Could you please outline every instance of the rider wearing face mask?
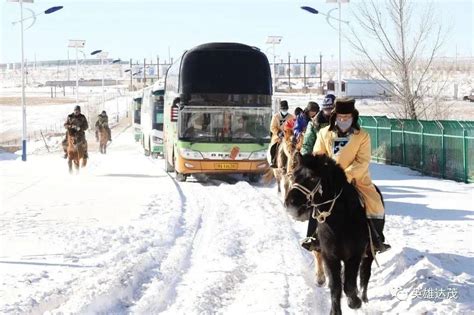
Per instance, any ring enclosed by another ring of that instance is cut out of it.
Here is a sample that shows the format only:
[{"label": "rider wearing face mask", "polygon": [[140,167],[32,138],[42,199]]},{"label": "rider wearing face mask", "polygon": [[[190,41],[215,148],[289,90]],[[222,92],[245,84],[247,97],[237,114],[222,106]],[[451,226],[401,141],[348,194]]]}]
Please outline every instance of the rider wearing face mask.
[{"label": "rider wearing face mask", "polygon": [[279,145],[284,135],[284,123],[289,120],[296,118],[292,114],[288,112],[289,107],[287,101],[283,99],[280,104],[279,112],[272,117],[271,126],[270,125],[271,131],[270,156],[271,162],[269,166],[273,168],[277,167],[276,165],[276,159]]},{"label": "rider wearing face mask", "polygon": [[334,107],[335,96],[332,94],[328,94],[324,99],[322,104],[321,109],[309,122],[305,131],[304,135],[303,142],[300,152],[303,155],[312,153],[313,148],[315,143],[317,134],[321,128],[329,125],[329,118],[332,111]]},{"label": "rider wearing face mask", "polygon": [[359,126],[358,121],[359,114],[355,107],[355,99],[344,98],[336,100],[335,109],[330,118],[330,125],[320,130],[315,144],[313,150],[313,154],[326,154],[337,162],[345,171],[349,183],[351,183],[356,187],[364,202],[367,216],[371,229],[375,250],[379,252],[383,252],[389,249],[390,245],[384,244],[384,240],[383,229],[385,220],[384,211],[384,207],[381,198],[372,182],[369,170],[369,165],[371,157],[371,142],[369,134]]}]

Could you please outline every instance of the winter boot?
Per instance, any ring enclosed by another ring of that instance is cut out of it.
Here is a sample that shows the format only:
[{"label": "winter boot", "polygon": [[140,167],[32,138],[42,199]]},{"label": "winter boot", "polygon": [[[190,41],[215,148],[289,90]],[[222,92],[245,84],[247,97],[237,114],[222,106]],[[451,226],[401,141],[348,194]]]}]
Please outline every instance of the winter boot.
[{"label": "winter boot", "polygon": [[315,232],[314,236],[307,237],[302,240],[301,242],[301,246],[305,249],[309,251],[320,251],[320,243],[317,235]]},{"label": "winter boot", "polygon": [[368,221],[370,228],[371,236],[373,243],[375,253],[376,252],[382,253],[390,249],[392,247],[388,244],[384,244],[385,238],[383,234],[383,231],[385,219],[368,219]]},{"label": "winter boot", "polygon": [[317,220],[310,216],[310,218],[308,222],[307,237],[302,240],[301,242],[301,246],[307,250],[310,251],[320,251],[320,243],[316,232],[318,223]]}]

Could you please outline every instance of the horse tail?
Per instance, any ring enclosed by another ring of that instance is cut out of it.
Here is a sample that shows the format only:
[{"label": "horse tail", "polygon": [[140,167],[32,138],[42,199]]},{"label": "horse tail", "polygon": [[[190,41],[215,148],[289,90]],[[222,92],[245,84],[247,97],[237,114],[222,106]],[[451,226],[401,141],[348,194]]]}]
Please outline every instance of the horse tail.
[{"label": "horse tail", "polygon": [[377,192],[380,196],[383,206],[385,207],[384,199],[382,194],[380,190],[377,185],[374,184],[375,188]]}]

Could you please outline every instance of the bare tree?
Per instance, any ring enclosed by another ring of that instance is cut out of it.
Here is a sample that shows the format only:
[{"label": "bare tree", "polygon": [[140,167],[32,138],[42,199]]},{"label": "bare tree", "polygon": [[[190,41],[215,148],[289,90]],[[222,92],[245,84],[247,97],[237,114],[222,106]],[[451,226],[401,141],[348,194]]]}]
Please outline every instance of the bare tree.
[{"label": "bare tree", "polygon": [[381,79],[387,81],[386,86],[397,103],[402,106],[393,109],[396,117],[416,119],[426,116],[426,111],[429,106],[425,103],[424,99],[427,94],[434,95],[431,84],[434,73],[431,69],[433,62],[444,42],[445,34],[442,27],[435,19],[433,4],[424,4],[422,12],[417,8],[415,16],[412,0],[363,0],[355,9],[354,19],[357,23],[351,23],[351,32],[345,36],[361,60],[354,66],[372,79]]}]

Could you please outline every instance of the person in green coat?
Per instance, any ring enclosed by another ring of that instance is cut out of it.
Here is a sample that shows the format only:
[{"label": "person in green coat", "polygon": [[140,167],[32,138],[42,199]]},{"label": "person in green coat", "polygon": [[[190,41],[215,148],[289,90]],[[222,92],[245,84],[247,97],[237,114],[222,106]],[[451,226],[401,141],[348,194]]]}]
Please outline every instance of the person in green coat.
[{"label": "person in green coat", "polygon": [[321,110],[307,125],[303,140],[303,144],[301,148],[300,153],[303,155],[312,153],[314,145],[316,141],[317,134],[321,128],[329,125],[329,118],[334,107],[335,97],[333,94],[327,94],[321,106]]}]

